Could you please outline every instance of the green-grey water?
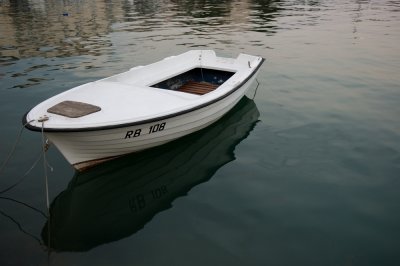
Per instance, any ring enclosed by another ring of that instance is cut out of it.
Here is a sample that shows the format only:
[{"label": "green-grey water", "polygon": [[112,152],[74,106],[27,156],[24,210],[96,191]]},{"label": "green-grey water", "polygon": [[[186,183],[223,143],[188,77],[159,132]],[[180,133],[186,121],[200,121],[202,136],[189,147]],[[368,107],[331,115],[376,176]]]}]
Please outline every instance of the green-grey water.
[{"label": "green-grey water", "polygon": [[[193,49],[212,49],[222,56],[234,57],[241,52],[263,56],[266,60],[258,76],[259,86],[254,100],[244,99],[222,119],[207,129],[163,146],[106,163],[83,173],[76,173],[53,146],[47,153],[50,203],[50,220],[47,216],[43,162],[37,160],[41,154],[41,135],[35,132],[24,131],[12,157],[0,175],[0,265],[400,265],[400,2],[388,0],[309,0],[265,1],[260,0],[188,1],[159,0],[141,1],[0,1],[0,112],[2,119],[0,134],[0,163],[5,161],[21,128],[21,119],[25,112],[42,100],[75,86]],[[22,179],[16,186],[3,191]]]}]

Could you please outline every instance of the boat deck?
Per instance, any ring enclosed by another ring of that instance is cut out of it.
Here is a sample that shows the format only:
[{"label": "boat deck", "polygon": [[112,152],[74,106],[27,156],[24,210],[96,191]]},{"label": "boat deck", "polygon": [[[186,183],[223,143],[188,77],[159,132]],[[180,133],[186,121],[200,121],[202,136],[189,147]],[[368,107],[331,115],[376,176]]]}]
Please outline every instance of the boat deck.
[{"label": "boat deck", "polygon": [[176,90],[178,91],[195,94],[199,95],[203,95],[212,91],[219,87],[219,85],[210,83],[208,82],[201,82],[189,81],[178,89]]}]

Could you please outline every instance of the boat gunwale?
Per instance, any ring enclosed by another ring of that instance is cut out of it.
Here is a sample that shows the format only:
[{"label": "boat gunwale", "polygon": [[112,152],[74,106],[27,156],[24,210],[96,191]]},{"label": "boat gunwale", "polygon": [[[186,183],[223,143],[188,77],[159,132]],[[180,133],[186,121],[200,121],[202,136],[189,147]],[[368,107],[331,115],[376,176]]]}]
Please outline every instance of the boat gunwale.
[{"label": "boat gunwale", "polygon": [[28,114],[32,109],[25,113],[22,120],[23,125],[28,129],[32,131],[45,132],[79,132],[100,131],[107,130],[116,129],[135,126],[140,125],[151,123],[175,117],[195,111],[208,106],[217,102],[227,97],[232,94],[236,91],[252,78],[257,72],[266,59],[260,56],[261,60],[255,69],[245,79],[230,90],[224,94],[207,102],[200,104],[188,109],[182,110],[178,112],[156,117],[133,122],[124,123],[112,125],[99,126],[93,127],[69,128],[53,128],[39,127],[31,125],[27,118]]}]

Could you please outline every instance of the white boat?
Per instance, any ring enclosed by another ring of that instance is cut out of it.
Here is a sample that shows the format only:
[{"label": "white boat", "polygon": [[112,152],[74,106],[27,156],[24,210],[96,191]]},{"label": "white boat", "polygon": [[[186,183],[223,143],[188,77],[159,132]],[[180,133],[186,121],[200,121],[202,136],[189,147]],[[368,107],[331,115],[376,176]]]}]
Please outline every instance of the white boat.
[{"label": "white boat", "polygon": [[23,122],[29,130],[44,132],[49,141],[57,147],[70,164],[79,171],[107,160],[123,155],[163,144],[206,127],[220,118],[231,109],[245,95],[264,60],[262,57],[240,54],[235,58],[217,57],[213,50],[193,50],[176,56],[172,56],[146,66],[137,66],[123,73],[75,87],[42,102],[28,112],[23,118]]}]

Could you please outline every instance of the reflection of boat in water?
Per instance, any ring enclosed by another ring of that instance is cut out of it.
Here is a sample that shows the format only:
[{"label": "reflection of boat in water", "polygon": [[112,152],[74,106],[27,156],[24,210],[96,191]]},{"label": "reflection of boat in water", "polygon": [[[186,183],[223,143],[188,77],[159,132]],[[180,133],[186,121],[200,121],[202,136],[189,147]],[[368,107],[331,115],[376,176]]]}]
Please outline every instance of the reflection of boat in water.
[{"label": "reflection of boat in water", "polygon": [[[194,186],[210,179],[219,168],[234,159],[234,150],[237,144],[246,138],[257,122],[259,113],[254,102],[244,97],[233,110],[216,123],[203,130],[162,146],[136,154],[132,154],[106,163],[86,172],[78,173],[74,176],[67,189],[58,195],[51,204],[50,212],[51,216],[50,245],[52,249],[60,251],[85,251],[103,243],[114,241],[129,236],[142,228],[157,213],[171,207],[171,202],[176,198],[185,194]],[[48,221],[42,231],[43,240],[48,243]]]}]

